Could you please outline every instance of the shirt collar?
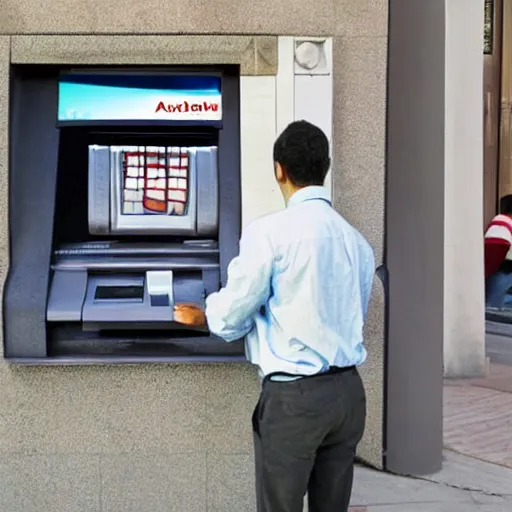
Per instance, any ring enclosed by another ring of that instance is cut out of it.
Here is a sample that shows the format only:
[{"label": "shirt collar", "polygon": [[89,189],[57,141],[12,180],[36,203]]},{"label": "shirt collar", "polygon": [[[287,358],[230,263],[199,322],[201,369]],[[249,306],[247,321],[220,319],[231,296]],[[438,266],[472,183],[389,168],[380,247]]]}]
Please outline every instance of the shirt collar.
[{"label": "shirt collar", "polygon": [[329,194],[325,187],[321,186],[309,186],[300,189],[292,195],[288,201],[288,206],[292,206],[297,205],[306,201],[313,200],[323,200],[331,204]]}]

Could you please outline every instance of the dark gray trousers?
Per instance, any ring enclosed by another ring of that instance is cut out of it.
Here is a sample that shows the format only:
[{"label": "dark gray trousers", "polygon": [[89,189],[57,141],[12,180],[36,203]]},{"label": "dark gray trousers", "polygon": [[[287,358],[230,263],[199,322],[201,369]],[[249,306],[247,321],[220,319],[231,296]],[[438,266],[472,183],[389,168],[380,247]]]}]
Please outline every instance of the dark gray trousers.
[{"label": "dark gray trousers", "polygon": [[258,512],[302,512],[304,496],[308,494],[309,512],[347,512],[352,491],[353,471],[356,448],[364,432],[366,415],[366,401],[364,388],[357,369],[353,369],[340,373],[331,373],[288,382],[264,380],[260,399],[253,414],[253,424]]}]

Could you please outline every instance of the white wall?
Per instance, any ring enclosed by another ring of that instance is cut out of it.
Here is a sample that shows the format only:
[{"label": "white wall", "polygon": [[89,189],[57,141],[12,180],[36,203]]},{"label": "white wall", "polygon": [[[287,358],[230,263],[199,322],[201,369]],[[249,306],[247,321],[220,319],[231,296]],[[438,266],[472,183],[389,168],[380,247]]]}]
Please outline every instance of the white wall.
[{"label": "white wall", "polygon": [[[272,154],[273,144],[276,138],[289,123],[298,119],[305,119],[319,126],[332,142],[332,120],[333,110],[332,81],[332,40],[325,38],[325,47],[326,61],[322,72],[306,73],[297,69],[294,56],[296,38],[290,37],[279,37],[279,64],[277,76],[241,76],[241,138],[242,226],[258,217],[284,208],[284,203],[274,176]],[[331,178],[330,173],[326,180],[326,187],[331,190]]]},{"label": "white wall", "polygon": [[445,224],[444,315],[444,368],[446,377],[465,377],[481,375],[485,372],[485,331],[484,308],[483,253],[483,99],[483,48],[484,0],[447,0],[446,82],[445,173]]},{"label": "white wall", "polygon": [[250,76],[241,78],[241,175],[242,197],[242,225],[245,226],[249,222],[262,215],[276,211],[283,208],[284,204],[277,184],[274,178],[274,171],[272,155],[273,144],[276,137],[276,80],[274,76]]},{"label": "white wall", "polygon": [[[325,65],[321,65],[319,70],[313,70],[312,72],[302,69],[297,65],[294,66],[295,73],[294,80],[294,119],[299,120],[304,119],[316,125],[324,131],[328,138],[331,145],[331,155],[332,153],[333,96],[332,57],[332,40],[328,39],[324,42],[325,60]],[[325,186],[331,194],[332,191],[332,174],[330,170],[325,181]]]}]

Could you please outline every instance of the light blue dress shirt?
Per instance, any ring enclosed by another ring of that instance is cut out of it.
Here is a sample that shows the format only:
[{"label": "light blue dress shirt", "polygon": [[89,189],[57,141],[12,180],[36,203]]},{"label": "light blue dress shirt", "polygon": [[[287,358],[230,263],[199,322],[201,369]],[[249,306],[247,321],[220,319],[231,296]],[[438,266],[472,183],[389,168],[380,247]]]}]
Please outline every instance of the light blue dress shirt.
[{"label": "light blue dress shirt", "polygon": [[258,366],[263,376],[276,372],[305,376],[325,371],[331,366],[344,367],[363,364],[367,354],[363,344],[363,326],[368,306],[375,269],[373,250],[365,238],[331,207],[327,191],[324,187],[311,186],[299,190],[290,199],[285,210],[262,217],[253,222],[244,230],[240,242],[240,254],[229,264],[227,286],[206,298],[206,316],[210,331],[229,342],[246,336],[246,354],[249,361]]}]

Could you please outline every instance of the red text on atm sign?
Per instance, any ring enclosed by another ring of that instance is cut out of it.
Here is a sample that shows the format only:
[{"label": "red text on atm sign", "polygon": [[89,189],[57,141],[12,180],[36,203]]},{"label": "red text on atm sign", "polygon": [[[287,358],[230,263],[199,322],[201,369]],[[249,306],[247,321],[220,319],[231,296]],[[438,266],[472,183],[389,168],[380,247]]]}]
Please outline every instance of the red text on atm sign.
[{"label": "red text on atm sign", "polygon": [[182,103],[172,104],[167,104],[163,101],[160,101],[156,108],[155,113],[161,112],[172,113],[202,112],[215,112],[219,111],[219,104],[214,102],[209,102],[205,101],[197,103],[190,103],[184,100]]}]

